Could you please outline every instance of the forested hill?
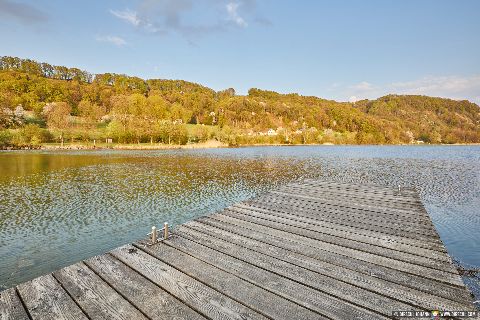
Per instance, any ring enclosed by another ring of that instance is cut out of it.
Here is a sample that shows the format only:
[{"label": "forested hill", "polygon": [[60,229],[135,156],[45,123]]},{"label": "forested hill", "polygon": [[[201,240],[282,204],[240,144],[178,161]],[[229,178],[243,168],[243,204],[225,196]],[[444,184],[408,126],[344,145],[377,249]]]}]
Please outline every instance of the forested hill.
[{"label": "forested hill", "polygon": [[480,143],[480,107],[472,102],[422,96],[389,95],[375,100],[365,100],[354,103],[339,102],[294,94],[284,94],[252,88],[246,96],[237,95],[232,88],[217,92],[202,85],[180,80],[144,79],[111,73],[93,75],[77,68],[69,68],[12,57],[1,57],[0,62],[0,146],[17,145],[32,145],[50,142],[68,141],[81,142],[110,138],[119,143],[137,143],[141,142],[186,144],[214,139],[231,144],[278,143],[395,144],[400,143]]}]

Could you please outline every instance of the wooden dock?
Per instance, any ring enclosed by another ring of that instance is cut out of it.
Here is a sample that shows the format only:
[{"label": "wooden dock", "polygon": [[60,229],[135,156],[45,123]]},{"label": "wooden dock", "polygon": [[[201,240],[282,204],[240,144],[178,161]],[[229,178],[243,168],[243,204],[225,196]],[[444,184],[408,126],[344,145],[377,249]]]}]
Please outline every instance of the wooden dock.
[{"label": "wooden dock", "polygon": [[177,226],[167,239],[152,245],[149,240],[138,241],[11,288],[0,293],[0,319],[374,319],[391,319],[394,311],[475,310],[470,294],[463,283],[416,192],[408,189],[399,190],[385,187],[306,180],[290,184],[247,201],[233,205],[220,212]]}]

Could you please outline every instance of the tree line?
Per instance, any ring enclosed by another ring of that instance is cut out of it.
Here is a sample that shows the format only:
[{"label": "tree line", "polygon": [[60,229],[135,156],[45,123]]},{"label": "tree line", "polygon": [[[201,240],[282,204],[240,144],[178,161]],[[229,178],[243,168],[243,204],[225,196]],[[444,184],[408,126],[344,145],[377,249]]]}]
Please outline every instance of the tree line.
[{"label": "tree line", "polygon": [[201,85],[181,80],[145,79],[120,74],[108,73],[94,75],[86,71],[13,57],[0,57],[0,146],[25,146],[64,141],[84,142],[109,138],[118,143],[154,143],[183,144],[215,139],[229,144],[278,143],[392,144],[421,142],[428,143],[480,143],[480,118],[478,105],[470,102],[414,95],[390,95],[374,100],[365,100],[354,103],[340,102],[296,94],[284,94],[253,88],[245,95],[237,95],[233,88],[216,91]]}]

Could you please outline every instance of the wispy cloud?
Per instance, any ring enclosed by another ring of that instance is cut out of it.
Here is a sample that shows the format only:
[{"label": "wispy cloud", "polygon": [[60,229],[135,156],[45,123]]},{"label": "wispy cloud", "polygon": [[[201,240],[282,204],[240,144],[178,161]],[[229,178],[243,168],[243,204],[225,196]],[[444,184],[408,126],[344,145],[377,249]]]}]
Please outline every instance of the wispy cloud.
[{"label": "wispy cloud", "polygon": [[108,36],[96,36],[95,39],[100,42],[105,42],[110,43],[117,46],[123,46],[127,44],[127,43],[123,38],[116,36],[106,35]]},{"label": "wispy cloud", "polygon": [[29,25],[42,23],[48,21],[49,17],[46,13],[32,5],[15,1],[7,0],[0,0],[0,17],[5,18],[12,18],[24,24],[28,24]]},{"label": "wispy cloud", "polygon": [[374,89],[374,85],[368,82],[364,81],[361,82],[353,85],[352,84],[349,88],[354,90],[361,91],[370,91]]},{"label": "wispy cloud", "polygon": [[137,12],[127,9],[122,11],[110,10],[110,13],[116,17],[125,21],[131,24],[136,27],[140,25],[141,21],[138,16]]},{"label": "wispy cloud", "polygon": [[373,99],[388,94],[413,94],[444,97],[459,100],[467,99],[478,104],[480,103],[480,75],[462,76],[427,76],[409,81],[388,83],[389,84],[373,84],[365,81],[344,87],[336,87],[335,91],[343,90],[350,101],[355,101],[363,99]]},{"label": "wispy cloud", "polygon": [[248,19],[265,25],[269,23],[267,19],[259,17],[256,13],[256,0],[195,0],[141,0],[135,10],[128,9],[120,10],[110,10],[111,14],[131,25],[137,29],[147,33],[163,35],[171,33],[176,33],[182,35],[190,41],[196,40],[201,36],[214,33],[226,31],[233,28],[244,28],[248,27]]},{"label": "wispy cloud", "polygon": [[228,18],[237,25],[241,27],[247,27],[248,25],[246,21],[239,15],[238,10],[240,3],[235,2],[231,2],[226,4],[226,9],[228,14]]}]

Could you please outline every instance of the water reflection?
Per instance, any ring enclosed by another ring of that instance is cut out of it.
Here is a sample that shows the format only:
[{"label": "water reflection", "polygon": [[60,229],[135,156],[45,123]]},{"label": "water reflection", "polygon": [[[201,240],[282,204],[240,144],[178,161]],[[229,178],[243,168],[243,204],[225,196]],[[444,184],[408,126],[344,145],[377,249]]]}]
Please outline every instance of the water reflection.
[{"label": "water reflection", "polygon": [[440,234],[450,252],[467,263],[480,265],[480,237],[477,231],[480,226],[480,216],[477,210],[480,205],[480,147],[316,147],[266,147],[231,149],[149,151],[0,152],[0,285],[7,287],[145,236],[152,224],[160,225],[165,221],[177,224],[214,211],[285,183],[303,177],[321,178],[337,181],[414,187],[419,191]]}]

